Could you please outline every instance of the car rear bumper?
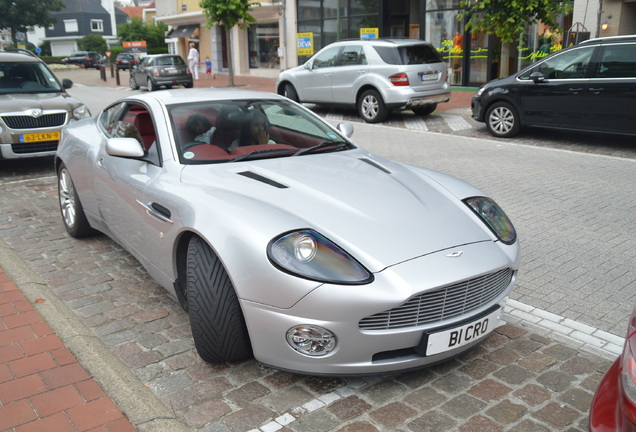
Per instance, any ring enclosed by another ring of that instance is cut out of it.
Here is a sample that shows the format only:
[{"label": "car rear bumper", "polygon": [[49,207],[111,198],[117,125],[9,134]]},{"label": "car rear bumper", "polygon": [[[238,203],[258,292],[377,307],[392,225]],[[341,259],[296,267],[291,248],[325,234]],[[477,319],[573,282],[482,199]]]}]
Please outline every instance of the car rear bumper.
[{"label": "car rear bumper", "polygon": [[589,432],[608,432],[612,431],[621,432],[636,432],[636,425],[632,424],[623,414],[621,410],[622,404],[620,400],[621,397],[619,385],[620,375],[619,373],[621,357],[619,357],[612,365],[603,378],[596,391],[593,398],[589,416]]},{"label": "car rear bumper", "polygon": [[450,101],[451,95],[451,90],[450,85],[444,84],[443,88],[439,88],[423,92],[414,91],[410,86],[398,87],[389,88],[390,91],[386,91],[383,97],[387,108],[392,109],[407,109],[446,102]]},{"label": "car rear bumper", "polygon": [[154,80],[156,84],[156,85],[160,86],[173,85],[181,85],[192,84],[192,79],[188,78],[168,78],[158,77],[160,78],[155,77]]}]

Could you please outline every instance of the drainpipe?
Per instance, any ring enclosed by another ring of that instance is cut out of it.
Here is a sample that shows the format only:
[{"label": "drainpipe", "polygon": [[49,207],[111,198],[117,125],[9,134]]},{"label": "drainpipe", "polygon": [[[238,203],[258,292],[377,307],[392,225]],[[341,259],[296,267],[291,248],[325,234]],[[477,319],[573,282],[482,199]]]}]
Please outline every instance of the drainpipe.
[{"label": "drainpipe", "polygon": [[286,23],[286,1],[282,0],[281,12],[282,30],[281,35],[282,41],[283,66],[283,70],[286,70],[288,65],[287,60],[288,55],[287,50],[287,45],[286,30],[287,32]]}]

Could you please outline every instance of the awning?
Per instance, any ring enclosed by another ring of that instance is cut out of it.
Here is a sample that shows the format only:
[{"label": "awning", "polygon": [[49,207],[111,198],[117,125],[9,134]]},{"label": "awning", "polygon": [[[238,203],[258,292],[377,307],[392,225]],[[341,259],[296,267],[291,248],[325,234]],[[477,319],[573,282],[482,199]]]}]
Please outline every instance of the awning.
[{"label": "awning", "polygon": [[190,37],[199,26],[198,24],[191,24],[189,25],[182,25],[172,29],[168,34],[167,37],[173,38]]}]

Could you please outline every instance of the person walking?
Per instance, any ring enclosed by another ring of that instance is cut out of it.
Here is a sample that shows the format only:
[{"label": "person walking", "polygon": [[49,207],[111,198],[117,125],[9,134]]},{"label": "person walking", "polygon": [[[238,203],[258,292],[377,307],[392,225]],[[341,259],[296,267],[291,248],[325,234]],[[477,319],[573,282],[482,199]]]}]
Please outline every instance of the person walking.
[{"label": "person walking", "polygon": [[199,71],[199,54],[194,42],[190,42],[190,48],[189,53],[187,58],[189,67],[194,79],[197,80],[199,79],[198,69]]}]

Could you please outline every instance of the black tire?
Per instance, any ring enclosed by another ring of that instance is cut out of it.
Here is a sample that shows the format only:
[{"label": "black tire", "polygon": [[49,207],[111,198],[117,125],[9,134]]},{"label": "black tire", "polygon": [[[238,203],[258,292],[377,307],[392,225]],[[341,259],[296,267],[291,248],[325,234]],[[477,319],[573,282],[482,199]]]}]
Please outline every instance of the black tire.
[{"label": "black tire", "polygon": [[423,116],[432,114],[435,110],[437,108],[437,104],[431,104],[433,105],[428,105],[421,107],[413,108],[412,111],[417,115],[419,115]]},{"label": "black tire", "polygon": [[388,111],[380,94],[375,90],[367,90],[358,98],[357,106],[359,114],[365,122],[372,123],[376,123],[384,121],[388,116]]},{"label": "black tire", "polygon": [[132,90],[136,90],[139,89],[139,86],[136,81],[133,74],[131,72],[129,80],[129,85]]},{"label": "black tire", "polygon": [[193,83],[191,82],[186,84],[183,86],[186,88],[191,88],[193,87]]},{"label": "black tire", "polygon": [[94,235],[98,232],[90,227],[75,189],[68,169],[61,163],[57,173],[58,181],[58,194],[61,214],[64,225],[69,235],[75,238],[81,238]]},{"label": "black tire", "polygon": [[510,104],[506,102],[496,102],[487,110],[486,117],[486,125],[490,133],[496,137],[508,138],[517,135],[521,129],[521,123],[520,118],[515,108]]},{"label": "black tire", "polygon": [[283,96],[284,96],[295,102],[299,102],[298,94],[293,85],[288,83],[289,84],[285,84],[283,92]]},{"label": "black tire", "polygon": [[158,89],[159,87],[153,83],[152,79],[149,77],[148,76],[147,83],[147,88],[149,92],[154,91]]},{"label": "black tire", "polygon": [[246,325],[235,290],[221,262],[205,241],[198,237],[193,237],[189,242],[187,257],[187,301],[193,338],[198,353],[203,360],[209,362],[232,362],[245,360],[252,357],[252,350]]}]

